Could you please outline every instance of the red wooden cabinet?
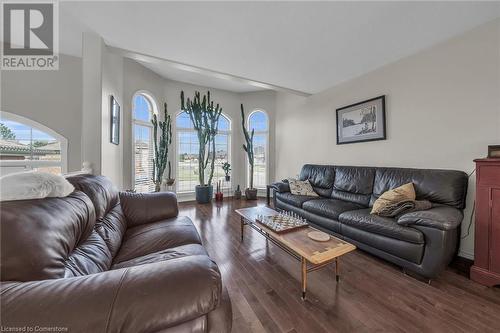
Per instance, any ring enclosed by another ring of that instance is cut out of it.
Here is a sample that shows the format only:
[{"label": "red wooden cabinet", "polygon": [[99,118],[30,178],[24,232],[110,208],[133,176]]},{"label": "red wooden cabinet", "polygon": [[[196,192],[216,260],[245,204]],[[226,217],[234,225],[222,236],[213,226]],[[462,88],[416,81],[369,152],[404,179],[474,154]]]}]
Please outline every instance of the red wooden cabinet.
[{"label": "red wooden cabinet", "polygon": [[489,286],[500,285],[500,159],[476,159],[476,198],[475,237],[474,264],[471,269],[471,279],[481,284]]}]

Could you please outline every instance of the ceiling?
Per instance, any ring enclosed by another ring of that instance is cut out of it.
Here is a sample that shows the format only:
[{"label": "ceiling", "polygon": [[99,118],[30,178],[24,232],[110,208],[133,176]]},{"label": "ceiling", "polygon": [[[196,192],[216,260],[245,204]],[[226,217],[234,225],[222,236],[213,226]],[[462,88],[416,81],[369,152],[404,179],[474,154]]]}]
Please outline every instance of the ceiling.
[{"label": "ceiling", "polygon": [[[61,53],[81,55],[81,41],[77,36],[81,31],[92,30],[100,34],[108,45],[155,57],[155,63],[141,62],[159,74],[171,79],[239,92],[263,89],[239,80],[229,80],[216,74],[223,73],[305,93],[316,93],[417,52],[500,16],[500,2],[262,2],[79,2],[60,2],[61,22]],[[184,70],[170,66],[177,62],[205,69],[201,72]],[[164,65],[159,59],[169,60]]]},{"label": "ceiling", "polygon": [[158,62],[138,61],[139,63],[166,78],[196,85],[231,91],[239,93],[249,92],[262,90],[264,88],[253,86],[244,82],[236,82],[222,78],[218,78],[208,74],[207,75],[176,68],[166,63]]}]

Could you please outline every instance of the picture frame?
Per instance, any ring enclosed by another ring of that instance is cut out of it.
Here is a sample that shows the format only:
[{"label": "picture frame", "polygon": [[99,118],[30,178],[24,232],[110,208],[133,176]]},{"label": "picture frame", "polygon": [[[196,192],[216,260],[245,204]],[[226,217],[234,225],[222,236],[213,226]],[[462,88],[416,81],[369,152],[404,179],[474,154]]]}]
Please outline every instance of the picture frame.
[{"label": "picture frame", "polygon": [[487,157],[490,158],[500,159],[500,145],[489,145],[488,148],[488,153]]},{"label": "picture frame", "polygon": [[373,141],[386,140],[386,124],[385,101],[385,94],[377,97],[369,99],[353,104],[336,109],[337,145]]},{"label": "picture frame", "polygon": [[117,101],[112,94],[110,97],[110,141],[112,144],[119,145],[120,141],[120,106]]}]

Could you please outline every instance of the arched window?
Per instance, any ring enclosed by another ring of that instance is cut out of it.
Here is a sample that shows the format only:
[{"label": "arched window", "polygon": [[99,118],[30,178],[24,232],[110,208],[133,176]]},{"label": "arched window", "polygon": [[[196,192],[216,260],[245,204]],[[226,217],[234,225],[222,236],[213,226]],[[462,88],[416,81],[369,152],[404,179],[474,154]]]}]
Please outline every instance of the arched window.
[{"label": "arched window", "polygon": [[[176,118],[177,144],[177,192],[193,192],[198,182],[198,174],[199,170],[198,163],[198,158],[199,146],[197,134],[192,125],[189,115],[184,112],[180,112]],[[222,166],[225,162],[231,163],[230,149],[231,139],[231,122],[229,118],[221,113],[218,124],[218,134],[215,140],[215,167],[213,181],[214,187],[220,179],[224,188],[231,188],[231,182],[225,182],[225,175]]]},{"label": "arched window", "polygon": [[[254,110],[248,117],[249,132],[255,129],[254,140],[254,187],[259,189],[266,188],[268,173],[268,148],[269,126],[267,113],[261,110]],[[249,176],[249,168],[247,173]]]},{"label": "arched window", "polygon": [[152,192],[155,186],[152,179],[153,175],[153,160],[154,156],[153,139],[153,127],[151,121],[153,113],[157,113],[157,107],[153,98],[148,93],[140,92],[134,95],[132,103],[133,133],[133,154],[134,158],[133,163],[134,189],[138,192]]},{"label": "arched window", "polygon": [[0,112],[0,176],[15,172],[30,170],[34,170],[59,174],[67,172],[67,141],[64,137],[47,127],[32,120],[7,112]]}]

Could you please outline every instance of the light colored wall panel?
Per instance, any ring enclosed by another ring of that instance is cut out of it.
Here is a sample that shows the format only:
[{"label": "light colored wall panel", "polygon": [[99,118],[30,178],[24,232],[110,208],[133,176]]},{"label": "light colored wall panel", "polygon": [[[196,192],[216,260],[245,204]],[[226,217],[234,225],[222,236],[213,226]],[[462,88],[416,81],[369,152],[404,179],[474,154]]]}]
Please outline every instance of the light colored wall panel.
[{"label": "light colored wall panel", "polygon": [[48,127],[68,139],[68,171],[81,170],[81,149],[82,143],[81,139],[82,103],[82,59],[78,57],[60,55],[60,65],[58,71],[1,71],[1,110],[13,113],[31,119]]}]

